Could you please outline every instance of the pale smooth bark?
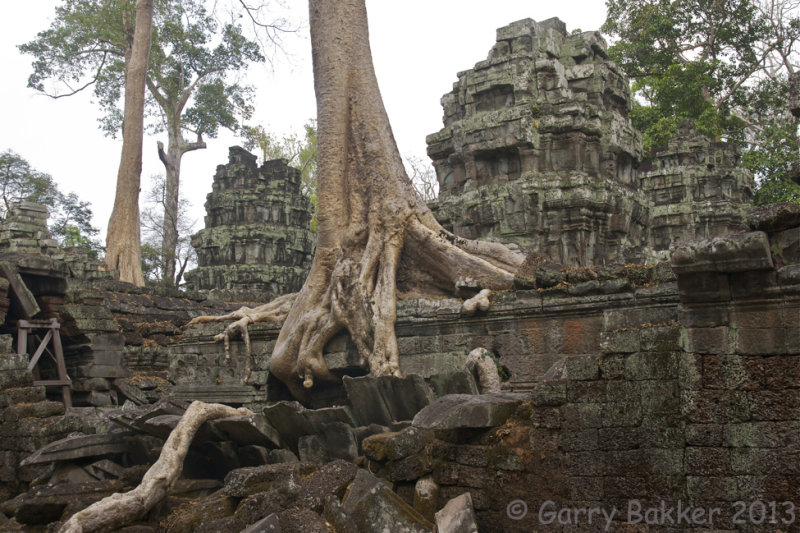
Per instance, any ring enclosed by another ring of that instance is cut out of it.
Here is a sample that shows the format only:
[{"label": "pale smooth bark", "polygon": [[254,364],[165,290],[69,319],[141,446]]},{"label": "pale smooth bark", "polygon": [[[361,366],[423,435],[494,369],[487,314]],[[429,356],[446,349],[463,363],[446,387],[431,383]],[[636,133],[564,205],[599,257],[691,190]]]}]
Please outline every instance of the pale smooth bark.
[{"label": "pale smooth bark", "polygon": [[165,173],[164,210],[162,225],[162,280],[172,285],[176,284],[176,252],[179,235],[178,223],[179,219],[179,185],[182,157],[187,152],[206,148],[206,144],[199,134],[196,142],[186,142],[179,127],[182,107],[169,114],[167,119],[168,141],[166,152],[160,140],[157,144],[159,158],[165,166]]},{"label": "pale smooth bark", "polygon": [[[297,399],[306,399],[306,390],[319,381],[339,380],[329,372],[322,355],[325,344],[342,329],[346,329],[361,355],[368,361],[371,375],[401,375],[395,329],[397,296],[453,295],[471,297],[465,303],[465,312],[488,308],[490,291],[510,288],[523,257],[498,244],[461,239],[442,228],[415,192],[402,163],[375,78],[368,38],[367,16],[364,0],[309,0],[318,126],[318,231],[316,251],[308,277],[286,317],[270,361],[270,372],[286,384]],[[226,341],[235,331],[228,330],[221,335]]]},{"label": "pale smooth bark", "polygon": [[113,494],[75,514],[59,529],[59,533],[86,533],[96,531],[113,531],[142,517],[157,504],[164,499],[181,474],[184,461],[196,432],[206,421],[223,418],[253,414],[248,409],[240,408],[236,409],[225,405],[211,404],[195,401],[189,407],[163,446],[159,458],[145,474],[139,486],[129,492]]},{"label": "pale smooth bark", "polygon": [[142,157],[144,101],[147,69],[151,40],[153,12],[153,0],[137,0],[135,26],[132,42],[128,48],[126,44],[126,62],[123,140],[114,207],[109,221],[106,244],[105,263],[111,269],[119,271],[120,280],[141,286],[145,283],[141,268],[140,224],[138,203],[142,165]]}]

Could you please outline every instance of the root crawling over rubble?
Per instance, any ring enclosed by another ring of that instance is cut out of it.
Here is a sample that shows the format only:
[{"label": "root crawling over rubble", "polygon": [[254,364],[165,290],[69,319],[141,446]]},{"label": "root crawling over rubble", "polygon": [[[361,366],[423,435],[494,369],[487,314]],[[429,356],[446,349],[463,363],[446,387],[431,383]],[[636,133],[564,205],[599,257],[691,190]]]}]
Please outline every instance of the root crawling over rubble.
[{"label": "root crawling over rubble", "polygon": [[185,458],[196,432],[206,421],[222,418],[252,414],[249,410],[242,408],[237,409],[219,404],[210,404],[196,401],[191,404],[167,440],[163,447],[159,458],[144,476],[139,486],[127,493],[116,493],[98,502],[75,514],[59,529],[59,533],[86,533],[96,531],[113,531],[142,517],[164,498],[180,476]]}]

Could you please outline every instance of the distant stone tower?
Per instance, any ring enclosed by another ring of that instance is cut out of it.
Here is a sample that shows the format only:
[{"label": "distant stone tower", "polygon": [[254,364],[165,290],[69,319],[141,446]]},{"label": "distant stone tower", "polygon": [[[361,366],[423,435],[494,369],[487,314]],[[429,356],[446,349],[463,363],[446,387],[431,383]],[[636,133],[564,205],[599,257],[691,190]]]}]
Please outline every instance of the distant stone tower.
[{"label": "distant stone tower", "polygon": [[748,230],[744,214],[752,206],[754,181],[751,173],[740,167],[740,153],[735,145],[723,142],[715,142],[697,130],[693,122],[686,121],[679,124],[676,136],[665,145],[654,150],[649,161],[644,163],[639,170],[640,185],[650,204],[648,243],[654,252],[667,252],[672,244],[683,241],[712,237]]},{"label": "distant stone tower", "polygon": [[256,156],[235,145],[229,149],[229,164],[217,166],[212,192],[207,195],[205,227],[191,238],[198,255],[198,269],[187,273],[187,284],[194,289],[217,289],[249,292],[257,300],[300,290],[308,271],[313,253],[315,237],[310,228],[313,204],[300,190],[300,171],[287,165],[286,161],[280,159],[265,162],[260,168],[256,164]]},{"label": "distant stone tower", "polygon": [[497,41],[487,60],[477,63],[473,69],[459,73],[453,91],[443,96],[444,129],[427,137],[428,153],[432,159],[440,185],[440,199],[434,213],[444,226],[465,237],[497,240],[546,253],[555,260],[568,265],[589,265],[627,260],[626,254],[638,254],[646,239],[646,208],[635,178],[635,169],[642,157],[641,137],[628,118],[631,102],[628,80],[617,66],[607,58],[605,42],[597,31],[569,35],[563,22],[553,18],[540,23],[527,18],[497,30]]}]

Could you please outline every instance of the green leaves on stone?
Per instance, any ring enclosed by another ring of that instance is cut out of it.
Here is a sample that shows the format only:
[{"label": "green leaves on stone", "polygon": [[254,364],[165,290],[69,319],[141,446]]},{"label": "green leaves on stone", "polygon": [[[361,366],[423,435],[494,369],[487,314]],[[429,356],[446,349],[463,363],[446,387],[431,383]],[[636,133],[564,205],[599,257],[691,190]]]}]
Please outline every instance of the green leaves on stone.
[{"label": "green leaves on stone", "polygon": [[[784,182],[792,160],[796,159],[796,123],[786,112],[786,87],[789,73],[796,70],[797,58],[794,51],[800,38],[800,15],[793,0],[762,1],[758,0],[607,0],[608,18],[602,29],[618,40],[608,52],[632,80],[635,98],[632,120],[643,132],[645,154],[666,142],[675,132],[678,124],[684,120],[692,120],[700,131],[714,138],[737,142],[745,151],[744,163],[763,184]],[[794,145],[795,156],[788,157]]]},{"label": "green leaves on stone", "polygon": [[0,154],[0,193],[2,197],[0,203],[0,219],[6,218],[10,205],[20,201],[30,201],[47,206],[50,212],[49,228],[54,238],[65,247],[78,247],[96,258],[101,248],[94,238],[100,231],[91,225],[92,213],[89,203],[81,200],[75,193],[62,193],[50,175],[34,169],[27,160],[9,149]]}]

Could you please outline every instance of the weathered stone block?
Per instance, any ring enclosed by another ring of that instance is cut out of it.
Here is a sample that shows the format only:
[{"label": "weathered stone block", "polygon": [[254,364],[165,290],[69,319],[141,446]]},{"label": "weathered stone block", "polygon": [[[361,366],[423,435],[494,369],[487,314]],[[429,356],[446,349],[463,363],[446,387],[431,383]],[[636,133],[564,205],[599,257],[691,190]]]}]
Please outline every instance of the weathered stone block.
[{"label": "weathered stone block", "polygon": [[451,395],[440,398],[414,416],[413,426],[424,429],[443,430],[469,428],[488,428],[502,425],[507,419],[525,399],[525,395],[505,393],[476,395]]},{"label": "weathered stone block", "polygon": [[223,489],[226,495],[242,498],[250,495],[269,490],[273,483],[291,478],[298,486],[307,477],[317,471],[317,467],[309,463],[281,463],[251,467],[247,467],[233,470],[225,476]]},{"label": "weathered stone block", "polygon": [[323,439],[317,435],[308,435],[300,437],[297,444],[299,457],[302,462],[318,465],[323,465],[330,461],[330,457],[328,453],[327,447]]},{"label": "weathered stone block", "polygon": [[468,492],[456,498],[449,500],[441,510],[435,514],[436,525],[438,533],[478,533],[477,520],[472,503],[472,499],[469,492]]},{"label": "weathered stone block", "polygon": [[364,454],[370,459],[376,461],[398,460],[418,452],[434,439],[431,431],[412,426],[399,432],[377,434],[367,438],[362,443]]},{"label": "weathered stone block", "polygon": [[400,533],[429,533],[434,531],[434,526],[407,504],[400,499],[387,485],[364,470],[359,470],[353,483],[347,492],[343,501],[343,508],[350,513],[360,531],[377,531],[388,530]]},{"label": "weathered stone block", "polygon": [[701,241],[692,241],[678,245],[672,251],[672,269],[680,276],[686,274],[700,272],[739,272],[763,270],[770,270],[774,268],[767,236],[764,232],[753,232],[737,235],[729,235]]}]

